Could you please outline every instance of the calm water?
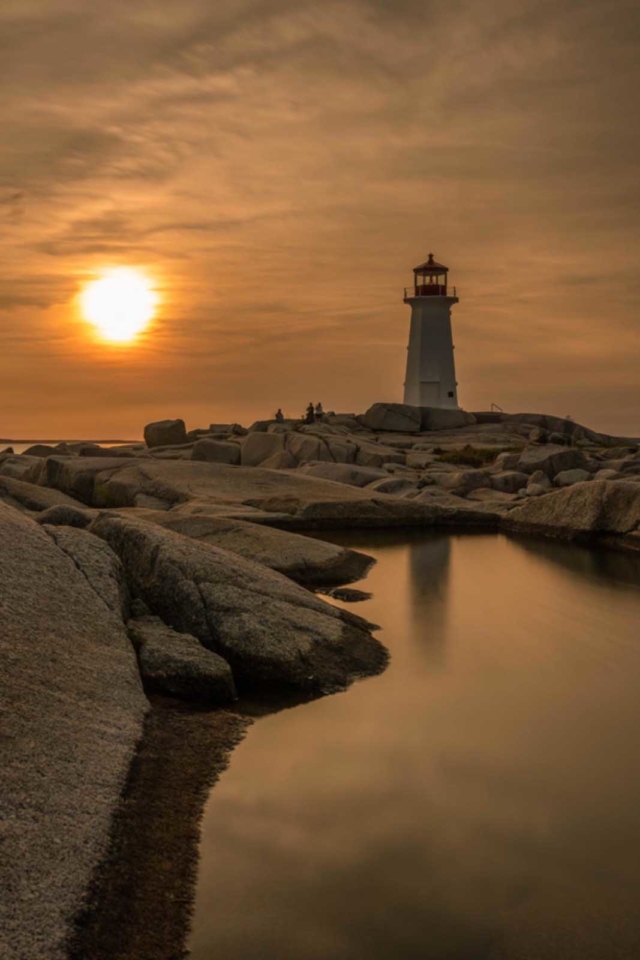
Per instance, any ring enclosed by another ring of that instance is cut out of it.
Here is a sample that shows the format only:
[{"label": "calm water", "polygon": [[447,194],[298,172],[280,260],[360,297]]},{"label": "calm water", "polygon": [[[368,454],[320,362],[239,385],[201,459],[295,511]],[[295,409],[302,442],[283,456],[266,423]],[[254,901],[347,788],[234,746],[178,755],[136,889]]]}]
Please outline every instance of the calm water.
[{"label": "calm water", "polygon": [[555,545],[518,542],[495,536],[433,537],[351,535],[348,542],[375,555],[379,562],[362,586],[374,592],[373,600],[350,607],[380,624],[393,661],[383,676],[356,684],[348,692],[258,719],[211,795],[204,820],[199,883],[191,947],[194,960],[419,960],[521,960],[613,960],[640,956],[640,559]]}]

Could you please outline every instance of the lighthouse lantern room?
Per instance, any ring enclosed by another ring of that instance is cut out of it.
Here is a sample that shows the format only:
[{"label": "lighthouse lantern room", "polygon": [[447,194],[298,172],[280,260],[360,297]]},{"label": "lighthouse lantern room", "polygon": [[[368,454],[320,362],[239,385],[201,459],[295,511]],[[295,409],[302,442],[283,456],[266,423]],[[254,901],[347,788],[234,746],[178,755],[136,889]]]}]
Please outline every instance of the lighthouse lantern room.
[{"label": "lighthouse lantern room", "polygon": [[414,268],[414,288],[405,288],[404,301],[411,306],[411,319],[404,393],[404,402],[411,405],[450,408],[458,408],[451,323],[451,308],[458,300],[455,289],[448,286],[448,268],[435,260],[433,254],[429,254],[428,260]]}]

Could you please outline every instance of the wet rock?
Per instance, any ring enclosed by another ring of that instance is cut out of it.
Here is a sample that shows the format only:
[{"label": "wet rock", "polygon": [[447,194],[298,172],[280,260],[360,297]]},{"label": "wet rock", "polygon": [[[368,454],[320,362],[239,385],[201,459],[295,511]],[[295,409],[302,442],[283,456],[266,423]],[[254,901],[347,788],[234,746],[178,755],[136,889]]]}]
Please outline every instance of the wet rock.
[{"label": "wet rock", "polygon": [[231,464],[239,464],[241,457],[240,445],[236,443],[225,442],[208,439],[199,439],[194,444],[191,456],[193,460],[199,461],[216,462]]},{"label": "wet rock", "polygon": [[144,429],[144,438],[146,443],[149,448],[172,446],[186,444],[187,438],[185,423],[183,419],[176,419],[174,420],[166,420],[154,422],[146,425]]},{"label": "wet rock", "polygon": [[184,700],[218,705],[228,703],[238,699],[230,666],[221,656],[203,647],[199,640],[191,635],[177,632],[163,623],[159,617],[150,616],[142,619],[133,619],[127,624],[129,635],[138,652],[138,660],[141,674],[146,686],[156,692]]}]

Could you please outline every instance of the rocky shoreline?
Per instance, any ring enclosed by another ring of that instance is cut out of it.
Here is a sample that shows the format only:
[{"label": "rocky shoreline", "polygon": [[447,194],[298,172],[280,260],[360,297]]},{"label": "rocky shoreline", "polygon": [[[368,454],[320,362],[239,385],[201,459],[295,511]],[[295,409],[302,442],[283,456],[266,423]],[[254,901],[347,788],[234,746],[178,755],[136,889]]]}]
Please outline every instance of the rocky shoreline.
[{"label": "rocky shoreline", "polygon": [[[93,443],[39,444],[21,454],[0,452],[0,606],[6,778],[0,802],[7,828],[0,880],[6,892],[0,949],[7,958],[141,956],[179,956],[188,918],[199,814],[207,791],[250,719],[242,705],[249,696],[265,704],[276,696],[303,699],[337,691],[386,668],[387,654],[367,620],[329,604],[315,593],[362,579],[372,561],[362,554],[302,534],[306,531],[368,527],[427,527],[553,537],[633,550],[640,548],[640,441],[600,434],[567,420],[541,415],[478,414],[379,403],[360,416],[328,414],[315,424],[259,422],[248,428],[223,423],[187,432],[183,420],[163,421],[145,427],[145,442],[107,449]],[[164,909],[157,954],[148,942],[141,954],[135,927],[146,924],[145,915],[129,911],[128,932],[115,940],[104,931],[120,924],[113,914],[114,903],[131,901],[121,863],[132,858],[131,834],[145,837],[147,870],[137,875],[140,892],[158,869],[158,845],[175,808],[170,784],[184,774],[185,786],[174,825],[175,884],[169,886],[175,910]],[[151,794],[149,784],[164,801],[155,805],[147,830],[142,830]]]}]

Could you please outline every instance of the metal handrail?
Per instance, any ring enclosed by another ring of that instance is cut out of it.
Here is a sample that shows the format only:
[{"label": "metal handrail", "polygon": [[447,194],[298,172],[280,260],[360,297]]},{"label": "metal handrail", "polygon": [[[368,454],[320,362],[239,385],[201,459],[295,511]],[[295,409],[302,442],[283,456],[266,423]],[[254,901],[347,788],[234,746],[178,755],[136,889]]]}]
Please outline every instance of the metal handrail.
[{"label": "metal handrail", "polygon": [[416,293],[414,287],[404,288],[404,299],[413,298],[422,298],[453,297],[457,297],[457,291],[455,286],[451,287],[448,287],[446,293],[432,294],[426,294]]}]

